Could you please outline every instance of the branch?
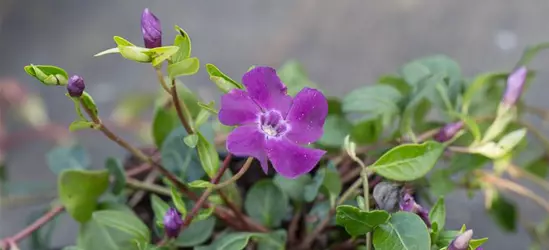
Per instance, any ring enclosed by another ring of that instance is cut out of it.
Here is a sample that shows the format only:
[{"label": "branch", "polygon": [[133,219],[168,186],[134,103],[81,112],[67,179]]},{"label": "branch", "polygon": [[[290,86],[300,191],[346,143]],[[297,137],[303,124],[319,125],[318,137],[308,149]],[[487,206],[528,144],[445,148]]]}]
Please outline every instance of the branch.
[{"label": "branch", "polygon": [[186,114],[190,117],[190,115],[185,103],[180,101],[178,95],[175,80],[174,78],[172,81],[171,91],[170,91],[175,108],[180,121],[189,135],[194,134],[194,130],[193,129],[185,117],[185,113]]}]

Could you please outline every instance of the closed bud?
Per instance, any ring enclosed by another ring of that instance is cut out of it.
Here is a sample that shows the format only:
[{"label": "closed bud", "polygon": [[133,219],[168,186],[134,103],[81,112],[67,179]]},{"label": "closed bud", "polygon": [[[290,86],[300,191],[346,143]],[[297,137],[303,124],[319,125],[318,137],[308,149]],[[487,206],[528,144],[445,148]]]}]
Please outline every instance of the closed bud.
[{"label": "closed bud", "polygon": [[144,42],[146,48],[153,48],[160,47],[162,43],[162,33],[160,20],[147,8],[142,12],[141,26]]},{"label": "closed bud", "polygon": [[180,232],[183,222],[181,218],[181,214],[174,208],[169,208],[165,215],[164,216],[163,221],[165,233],[168,238],[177,238]]},{"label": "closed bud", "polygon": [[524,88],[524,84],[525,84],[528,71],[526,67],[522,66],[516,70],[508,76],[506,88],[502,98],[502,103],[507,104],[505,105],[511,106],[515,105],[522,93]]},{"label": "closed bud", "polygon": [[429,214],[428,210],[424,208],[416,202],[412,195],[408,194],[410,193],[405,193],[399,203],[400,209],[400,210],[417,214],[424,222],[429,229],[431,227],[431,223],[428,214]]},{"label": "closed bud", "polygon": [[464,125],[462,121],[458,121],[460,122],[451,123],[446,125],[439,130],[437,134],[434,135],[434,139],[439,142],[446,142],[450,140],[462,129]]},{"label": "closed bud", "polygon": [[70,77],[67,85],[67,90],[70,96],[73,97],[80,97],[84,91],[85,87],[84,79],[81,77],[77,75],[74,75]]},{"label": "closed bud", "polygon": [[472,239],[473,234],[473,230],[470,229],[470,230],[465,231],[464,233],[457,236],[450,244],[447,249],[448,250],[468,250],[470,240]]}]

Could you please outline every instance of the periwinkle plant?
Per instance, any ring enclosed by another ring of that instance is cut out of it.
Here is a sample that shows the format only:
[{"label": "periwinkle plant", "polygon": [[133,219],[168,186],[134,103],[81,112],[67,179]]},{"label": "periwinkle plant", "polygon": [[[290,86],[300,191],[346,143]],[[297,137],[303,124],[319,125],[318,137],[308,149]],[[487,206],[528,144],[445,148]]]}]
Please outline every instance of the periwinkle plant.
[{"label": "periwinkle plant", "polygon": [[[277,69],[267,66],[255,66],[244,72],[241,81],[234,80],[213,64],[204,65],[209,77],[222,93],[222,99],[208,102],[201,100],[188,88],[179,82],[178,78],[199,73],[200,61],[192,55],[190,36],[177,25],[173,43],[167,43],[158,18],[150,10],[144,9],[140,25],[144,42],[144,48],[118,36],[113,38],[117,46],[95,55],[118,54],[131,61],[150,64],[157,77],[163,96],[149,99],[138,97],[133,106],[123,99],[115,114],[125,117],[123,125],[145,124],[153,138],[146,143],[155,147],[146,151],[119,136],[104,122],[92,96],[86,92],[83,78],[52,65],[28,65],[25,71],[47,86],[64,86],[70,100],[74,102],[77,118],[69,127],[71,131],[93,129],[128,151],[142,165],[125,168],[114,158],[107,159],[105,169],[91,170],[88,162],[82,159],[82,146],[61,146],[48,155],[50,166],[58,175],[59,205],[55,206],[39,220],[20,233],[2,240],[4,248],[16,249],[16,243],[38,229],[64,210],[81,225],[75,249],[169,249],[193,247],[197,249],[243,249],[252,243],[260,249],[321,249],[358,248],[382,250],[481,249],[487,238],[473,239],[473,230],[446,228],[446,215],[457,208],[446,208],[444,196],[456,188],[484,192],[488,212],[508,229],[514,229],[516,208],[500,193],[507,192],[524,195],[549,212],[549,203],[517,182],[516,178],[525,178],[549,191],[549,185],[544,179],[548,164],[540,164],[548,151],[524,168],[513,165],[514,157],[521,154],[520,146],[530,129],[518,114],[528,108],[520,99],[530,72],[528,63],[540,46],[527,49],[515,72],[482,74],[471,81],[462,75],[457,63],[445,56],[425,57],[406,64],[400,74],[381,77],[379,83],[354,90],[342,98],[328,97],[307,76],[298,62],[291,62]],[[138,115],[145,103],[155,107],[153,121],[144,121]],[[150,200],[150,206],[136,214],[131,209],[140,204],[144,196]],[[423,191],[427,198],[419,200],[414,197],[414,190]],[[244,176],[253,184],[250,188],[238,180]],[[247,170],[256,165],[263,170],[255,173]],[[433,205],[419,204],[436,197]],[[227,151],[227,156],[220,162],[220,151]],[[547,232],[536,228],[537,238]],[[502,173],[508,173],[513,179],[501,178]],[[137,178],[142,172],[148,173],[146,178]],[[439,115],[435,121],[427,114]],[[492,168],[484,167],[489,162],[494,163]]]}]

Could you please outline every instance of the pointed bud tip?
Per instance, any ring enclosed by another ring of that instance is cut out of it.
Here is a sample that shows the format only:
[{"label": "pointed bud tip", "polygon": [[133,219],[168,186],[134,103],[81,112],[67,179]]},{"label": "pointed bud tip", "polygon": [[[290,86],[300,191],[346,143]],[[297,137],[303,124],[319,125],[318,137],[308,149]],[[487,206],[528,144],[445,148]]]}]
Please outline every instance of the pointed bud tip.
[{"label": "pointed bud tip", "polygon": [[457,236],[452,242],[448,248],[448,250],[467,250],[469,245],[469,243],[472,238],[473,234],[473,230],[471,228],[463,233]]},{"label": "pointed bud tip", "polygon": [[522,93],[526,79],[528,71],[525,66],[521,66],[511,73],[508,78],[506,88],[502,100],[502,102],[508,105],[515,105]]},{"label": "pointed bud tip", "polygon": [[443,127],[435,134],[433,138],[437,141],[442,143],[450,140],[463,128],[464,124],[462,121],[457,122],[448,124]]},{"label": "pointed bud tip", "polygon": [[143,36],[146,49],[147,48],[155,48],[161,46],[161,41],[162,33],[160,20],[147,8],[145,8],[142,13],[141,26]]},{"label": "pointed bud tip", "polygon": [[85,89],[85,85],[84,80],[81,76],[75,75],[74,75],[69,78],[67,86],[67,90],[70,96],[73,97],[80,97],[83,93]]}]

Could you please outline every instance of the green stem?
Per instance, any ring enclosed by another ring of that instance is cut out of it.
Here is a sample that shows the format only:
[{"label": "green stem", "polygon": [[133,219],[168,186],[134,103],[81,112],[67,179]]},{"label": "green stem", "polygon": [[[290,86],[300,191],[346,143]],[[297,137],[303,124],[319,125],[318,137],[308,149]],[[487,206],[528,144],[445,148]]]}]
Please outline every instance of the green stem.
[{"label": "green stem", "polygon": [[168,93],[172,93],[170,91],[170,89],[166,83],[162,72],[160,67],[155,67],[155,71],[157,75],[158,80],[163,89]]},{"label": "green stem", "polygon": [[194,134],[195,132],[192,126],[191,127],[192,121],[192,117],[189,110],[184,101],[180,101],[179,98],[177,90],[176,83],[175,79],[172,79],[171,87],[171,91],[170,91],[175,108],[178,116],[182,124],[185,128],[189,135],[190,134]]},{"label": "green stem", "polygon": [[164,195],[169,196],[171,195],[171,191],[168,189],[161,186],[156,185],[143,182],[131,178],[127,178],[126,182],[127,186],[128,186],[132,188],[151,192]]},{"label": "green stem", "polygon": [[[368,212],[370,207],[369,200],[369,194],[368,171],[367,169],[363,164],[362,169],[361,176],[362,182],[364,201],[364,209],[367,213]],[[369,250],[371,249],[371,234],[367,232],[366,237],[366,249]]]},{"label": "green stem", "polygon": [[253,157],[249,157],[241,168],[234,176],[227,180],[214,186],[213,189],[215,190],[219,190],[235,182],[243,176],[250,167],[252,162],[253,162]]}]

